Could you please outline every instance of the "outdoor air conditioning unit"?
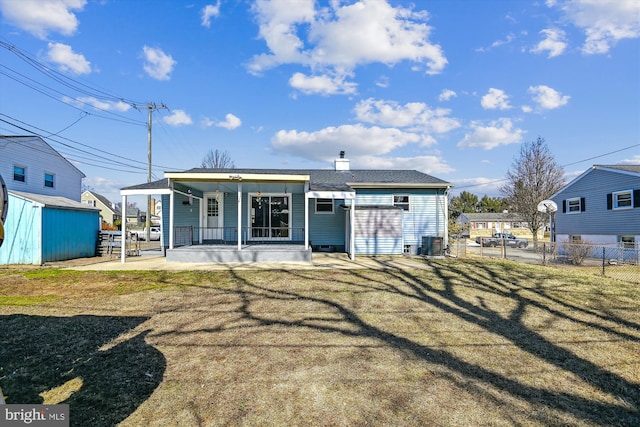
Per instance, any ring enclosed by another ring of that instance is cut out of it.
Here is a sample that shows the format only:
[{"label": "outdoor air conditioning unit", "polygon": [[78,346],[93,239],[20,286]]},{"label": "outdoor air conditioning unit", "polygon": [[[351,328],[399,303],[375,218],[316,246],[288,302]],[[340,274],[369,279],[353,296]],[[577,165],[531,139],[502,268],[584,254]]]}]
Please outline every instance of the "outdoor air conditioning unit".
[{"label": "outdoor air conditioning unit", "polygon": [[444,246],[444,239],[439,236],[422,236],[422,255],[427,256],[443,256]]}]

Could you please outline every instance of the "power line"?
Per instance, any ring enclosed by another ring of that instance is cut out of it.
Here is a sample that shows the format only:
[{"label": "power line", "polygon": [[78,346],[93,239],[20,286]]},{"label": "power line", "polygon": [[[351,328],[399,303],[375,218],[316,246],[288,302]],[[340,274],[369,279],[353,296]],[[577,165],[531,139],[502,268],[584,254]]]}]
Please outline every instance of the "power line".
[{"label": "power line", "polygon": [[[613,154],[631,149],[631,148],[640,147],[640,144],[633,144],[635,145],[628,146],[621,149],[616,150],[596,156],[563,165],[561,167],[565,168],[566,167],[571,166],[588,161],[607,156]],[[476,187],[498,183],[507,181],[509,178],[501,178],[503,179],[494,180],[483,183],[474,184],[466,185],[467,186],[455,187],[458,189],[463,189]]]}]

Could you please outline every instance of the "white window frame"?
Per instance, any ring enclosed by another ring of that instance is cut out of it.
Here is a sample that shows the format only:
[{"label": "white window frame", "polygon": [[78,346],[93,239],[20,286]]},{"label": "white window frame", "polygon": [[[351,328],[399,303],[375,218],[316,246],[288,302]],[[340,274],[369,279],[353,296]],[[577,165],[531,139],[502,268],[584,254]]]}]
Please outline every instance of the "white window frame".
[{"label": "white window frame", "polygon": [[[54,173],[45,171],[43,176],[44,180],[44,188],[56,189],[56,176]],[[47,177],[48,175],[51,176],[51,184],[53,185],[49,186],[47,184]]]},{"label": "white window frame", "polygon": [[630,235],[619,235],[618,237],[618,241],[621,246],[625,249],[635,249],[636,244],[635,237],[636,236]]},{"label": "white window frame", "polygon": [[[567,202],[566,213],[569,214],[577,214],[582,212],[581,207],[581,200],[578,196],[578,198],[573,198],[567,199],[566,204]],[[577,209],[573,209],[571,208],[576,208],[577,206]]]},{"label": "white window frame", "polygon": [[[324,198],[316,198],[315,201],[315,213],[318,214],[334,214],[334,199]],[[318,207],[321,206],[330,206],[330,210],[319,210]]]},{"label": "white window frame", "polygon": [[[622,190],[624,191],[612,192],[612,206],[613,210],[632,209],[634,205],[633,196],[633,190]],[[629,205],[619,206],[619,197],[623,195],[628,195],[629,197],[628,201]]]},{"label": "white window frame", "polygon": [[[402,208],[405,212],[410,212],[411,200],[410,195],[406,194],[394,194],[392,197],[393,206]],[[406,197],[407,201],[405,202],[400,202],[395,199],[398,198],[403,198]]]},{"label": "white window frame", "polygon": [[[26,184],[27,182],[27,167],[19,164],[14,164],[13,167],[13,181],[18,182],[20,182]],[[23,180],[17,180],[16,177],[16,168],[24,169],[23,170]]]}]

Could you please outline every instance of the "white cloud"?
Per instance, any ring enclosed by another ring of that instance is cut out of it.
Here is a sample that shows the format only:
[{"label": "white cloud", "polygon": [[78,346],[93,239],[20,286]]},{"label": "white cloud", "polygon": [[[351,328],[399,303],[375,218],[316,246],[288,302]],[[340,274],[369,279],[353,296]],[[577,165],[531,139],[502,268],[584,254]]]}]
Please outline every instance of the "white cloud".
[{"label": "white cloud", "polygon": [[295,130],[280,130],[271,139],[272,148],[276,151],[293,155],[310,160],[328,162],[334,159],[339,150],[346,150],[349,154],[350,159],[366,155],[375,156],[386,154],[395,149],[410,143],[418,143],[422,141],[422,137],[414,133],[404,132],[398,129],[394,129],[375,127],[366,127],[358,123],[357,125],[344,125],[337,127],[330,127],[314,132],[299,132]]},{"label": "white cloud", "polygon": [[171,115],[163,117],[164,122],[171,126],[179,126],[188,125],[192,124],[192,119],[187,113],[182,110],[173,110]]},{"label": "white cloud", "polygon": [[514,39],[515,41],[516,36],[513,34],[508,34],[504,40],[497,40],[493,42],[490,46],[491,47],[484,47],[476,48],[475,50],[479,52],[487,52],[495,48],[512,43]]},{"label": "white cloud", "polygon": [[46,1],[38,0],[0,0],[0,10],[5,18],[14,25],[30,33],[39,38],[44,39],[51,30],[67,36],[72,35],[76,32],[78,25],[78,21],[76,16],[73,12],[82,10],[86,4],[86,0],[50,0]]},{"label": "white cloud", "polygon": [[510,119],[506,118],[502,118],[485,125],[479,121],[475,121],[471,123],[472,132],[465,135],[463,139],[456,145],[460,148],[473,147],[477,147],[489,150],[501,146],[521,142],[523,135],[525,131],[514,127]]},{"label": "white cloud", "polygon": [[90,62],[86,60],[82,54],[75,53],[70,46],[60,43],[48,43],[48,52],[47,56],[48,60],[58,65],[60,69],[65,72],[71,72],[78,75],[91,73],[91,69]]},{"label": "white cloud", "polygon": [[[370,98],[360,101],[355,107],[356,119],[363,122],[384,126],[407,128],[408,130],[424,132],[428,134],[434,133],[439,134],[448,132],[456,128],[461,127],[459,121],[447,116],[452,112],[448,109],[438,108],[432,109],[425,103],[414,102],[401,105],[394,101],[376,100]],[[429,135],[425,135],[422,143],[428,145],[435,142]]]},{"label": "white cloud", "polygon": [[131,105],[121,101],[113,102],[115,101],[102,101],[97,99],[93,97],[79,97],[75,99],[72,99],[68,97],[63,97],[63,102],[78,106],[80,108],[84,108],[87,104],[99,110],[108,111],[112,111],[125,112],[132,108]]},{"label": "white cloud", "polygon": [[290,86],[306,94],[334,95],[337,94],[355,94],[356,92],[357,84],[353,82],[346,82],[344,76],[332,77],[328,75],[312,76],[306,76],[303,74],[298,72],[293,75],[289,81]]},{"label": "white cloud", "polygon": [[457,97],[457,93],[455,91],[448,89],[444,89],[438,97],[439,101],[447,101],[454,97]]},{"label": "white cloud", "polygon": [[[316,10],[314,0],[298,0],[293,5],[291,0],[257,0],[253,8],[260,28],[259,37],[265,40],[269,52],[254,56],[248,66],[251,73],[259,74],[268,69],[284,64],[298,64],[310,68],[315,75],[326,74],[330,76],[348,75],[359,65],[380,62],[390,66],[402,61],[409,61],[426,67],[427,74],[436,74],[442,71],[447,62],[440,46],[429,41],[431,27],[426,24],[428,17],[427,12],[400,7],[393,7],[385,0],[368,0],[347,4],[333,0],[329,6]],[[343,90],[337,93],[351,93]]]},{"label": "white cloud", "polygon": [[565,40],[566,36],[565,32],[559,29],[551,28],[542,30],[539,32],[546,38],[538,43],[538,44],[535,48],[531,49],[531,52],[536,53],[543,53],[548,50],[548,58],[556,57],[562,54],[568,46]]},{"label": "white cloud", "polygon": [[397,169],[408,170],[417,170],[429,174],[436,175],[454,172],[454,168],[447,164],[447,162],[439,156],[392,157],[361,156],[354,159],[350,157],[351,162],[354,168],[363,169],[390,170]]},{"label": "white cloud", "polygon": [[230,113],[225,116],[225,121],[220,121],[222,122],[215,123],[215,126],[224,128],[228,130],[232,130],[238,128],[242,123],[240,119],[236,116]]},{"label": "white cloud", "polygon": [[619,161],[617,164],[624,165],[640,165],[640,154],[636,154],[630,158]]},{"label": "white cloud", "polygon": [[168,55],[158,48],[152,48],[144,45],[143,50],[145,62],[143,67],[145,71],[151,77],[158,80],[169,80],[171,72],[172,72],[176,62],[171,55]]},{"label": "white cloud", "polygon": [[548,2],[548,7],[558,7],[562,9],[568,19],[575,25],[584,30],[586,38],[581,50],[586,54],[605,54],[619,41],[623,39],[640,38],[640,3],[636,0],[619,0],[609,1],[587,0],[557,0]]},{"label": "white cloud", "polygon": [[548,110],[558,108],[567,104],[571,96],[564,95],[550,87],[543,85],[538,86],[531,86],[528,91],[532,96],[533,101],[537,103],[539,108]]},{"label": "white cloud", "polygon": [[505,110],[511,108],[508,101],[509,96],[502,90],[493,88],[490,88],[488,93],[481,98],[481,104],[484,109],[494,109]]},{"label": "white cloud", "polygon": [[220,0],[214,5],[207,5],[201,10],[202,20],[202,26],[209,28],[211,21],[210,23],[212,17],[218,17],[220,13]]}]

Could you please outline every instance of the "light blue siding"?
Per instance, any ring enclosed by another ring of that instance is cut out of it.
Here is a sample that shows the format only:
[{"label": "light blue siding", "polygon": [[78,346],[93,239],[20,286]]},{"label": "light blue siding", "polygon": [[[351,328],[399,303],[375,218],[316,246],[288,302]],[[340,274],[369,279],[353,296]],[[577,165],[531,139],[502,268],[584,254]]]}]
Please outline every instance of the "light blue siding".
[{"label": "light blue siding", "polygon": [[99,226],[99,211],[85,211],[44,207],[42,211],[42,262],[48,262],[95,256]]},{"label": "light blue siding", "polygon": [[354,240],[355,246],[355,253],[363,255],[398,255],[403,254],[403,243],[401,238],[357,238]]},{"label": "light blue siding", "polygon": [[345,216],[347,212],[339,206],[344,204],[344,200],[333,200],[334,209],[334,213],[316,213],[315,203],[316,199],[310,199],[309,204],[309,239],[312,246],[333,246],[340,250],[344,250],[345,242],[345,230],[346,220]]},{"label": "light blue siding", "polygon": [[[593,169],[583,177],[559,192],[553,199],[558,205],[558,211],[556,215],[556,234],[579,235],[640,235],[640,208],[612,210],[607,210],[607,194],[614,192],[627,190],[640,189],[640,179],[636,176],[597,169]],[[585,198],[585,212],[573,213],[563,212],[563,201],[572,198]]]},{"label": "light blue siding", "polygon": [[[438,190],[396,188],[398,189],[370,190],[357,190],[356,205],[393,205],[393,195],[408,195],[410,207],[403,215],[403,240],[376,244],[379,248],[384,248],[385,253],[403,253],[405,246],[421,246],[423,236],[433,235],[444,236],[446,223],[446,199],[443,188]],[[356,239],[356,247],[365,248],[377,247],[371,242],[358,245],[358,239]],[[357,250],[356,253],[365,253]]]},{"label": "light blue siding", "polygon": [[32,264],[39,265],[42,263],[41,250],[41,237],[42,210],[30,201],[9,194],[9,203],[5,226],[5,239],[3,244],[0,248],[0,264]]}]

